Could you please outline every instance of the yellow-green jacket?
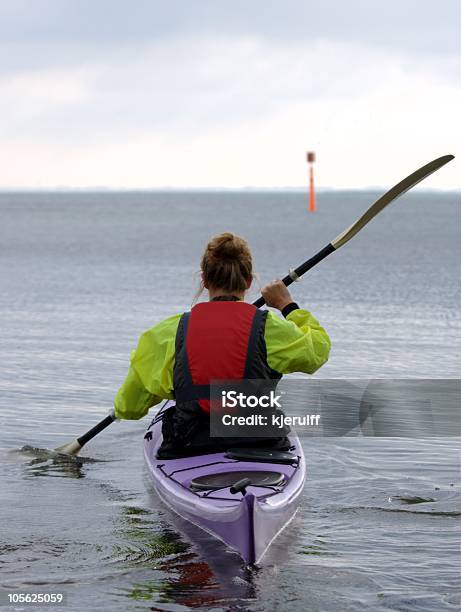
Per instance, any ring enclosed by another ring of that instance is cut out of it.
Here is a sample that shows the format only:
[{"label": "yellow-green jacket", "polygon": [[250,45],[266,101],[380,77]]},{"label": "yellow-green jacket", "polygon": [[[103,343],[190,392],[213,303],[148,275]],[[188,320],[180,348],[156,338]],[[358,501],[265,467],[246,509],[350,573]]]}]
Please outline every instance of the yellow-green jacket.
[{"label": "yellow-green jacket", "polygon": [[[173,399],[173,372],[175,357],[175,342],[177,328],[182,314],[176,314],[161,322],[141,335],[136,350],[132,352],[129,371],[125,381],[116,396],[114,404],[116,417],[123,419],[138,419],[146,415],[149,408],[166,399]],[[330,348],[330,340],[327,333],[312,314],[306,310],[299,308],[290,312],[285,320],[271,311],[267,315],[265,330],[265,338],[268,364],[274,370],[282,374],[301,372],[312,374],[322,366],[328,359]]]}]

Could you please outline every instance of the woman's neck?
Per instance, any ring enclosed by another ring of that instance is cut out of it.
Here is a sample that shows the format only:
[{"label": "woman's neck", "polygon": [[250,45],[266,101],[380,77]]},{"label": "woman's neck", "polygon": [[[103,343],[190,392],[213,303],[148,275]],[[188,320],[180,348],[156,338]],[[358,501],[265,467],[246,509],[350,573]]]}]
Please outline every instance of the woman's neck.
[{"label": "woman's neck", "polygon": [[211,288],[207,290],[209,294],[209,299],[210,301],[219,297],[223,297],[236,298],[241,301],[245,300],[244,299],[245,294],[244,293],[234,292],[229,292],[224,290],[216,289],[211,289]]}]

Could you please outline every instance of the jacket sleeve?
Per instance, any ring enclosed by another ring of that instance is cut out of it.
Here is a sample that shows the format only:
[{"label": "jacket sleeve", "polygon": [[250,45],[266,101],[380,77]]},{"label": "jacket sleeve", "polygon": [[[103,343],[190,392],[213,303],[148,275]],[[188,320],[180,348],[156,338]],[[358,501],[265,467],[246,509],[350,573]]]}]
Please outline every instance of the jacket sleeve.
[{"label": "jacket sleeve", "polygon": [[282,374],[286,374],[294,372],[301,372],[312,374],[322,366],[328,359],[331,343],[327,333],[311,313],[303,309],[295,309],[284,320],[269,310],[266,322],[265,336],[267,352],[267,358],[269,366]]},{"label": "jacket sleeve", "polygon": [[151,407],[166,399],[173,399],[173,372],[175,353],[175,340],[177,328],[181,315],[177,314],[165,320],[141,335],[136,350],[132,352],[130,366],[126,379],[116,395],[114,404],[116,418],[138,420],[146,415]]}]

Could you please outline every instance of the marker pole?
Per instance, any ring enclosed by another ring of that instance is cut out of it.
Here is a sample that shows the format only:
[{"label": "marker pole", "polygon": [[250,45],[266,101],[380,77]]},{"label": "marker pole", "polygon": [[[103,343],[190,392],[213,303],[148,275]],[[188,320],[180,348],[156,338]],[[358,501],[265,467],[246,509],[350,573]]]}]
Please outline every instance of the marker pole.
[{"label": "marker pole", "polygon": [[314,174],[313,165],[315,161],[315,152],[307,152],[307,160],[309,168],[309,203],[308,208],[309,212],[316,212],[316,203],[314,181]]}]

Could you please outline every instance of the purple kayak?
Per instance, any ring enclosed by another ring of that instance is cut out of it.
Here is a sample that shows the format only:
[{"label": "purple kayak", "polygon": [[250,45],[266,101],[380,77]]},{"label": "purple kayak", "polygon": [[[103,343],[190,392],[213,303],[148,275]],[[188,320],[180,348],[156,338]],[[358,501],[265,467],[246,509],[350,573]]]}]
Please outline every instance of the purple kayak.
[{"label": "purple kayak", "polygon": [[182,517],[208,532],[238,552],[247,564],[258,564],[271,543],[292,519],[298,507],[299,498],[303,490],[306,474],[305,459],[298,437],[294,434],[290,435],[291,448],[289,452],[251,449],[233,449],[225,453],[217,453],[167,460],[156,458],[156,453],[161,443],[161,420],[154,419],[147,432],[144,441],[144,454],[147,467],[155,488],[162,501]]}]

